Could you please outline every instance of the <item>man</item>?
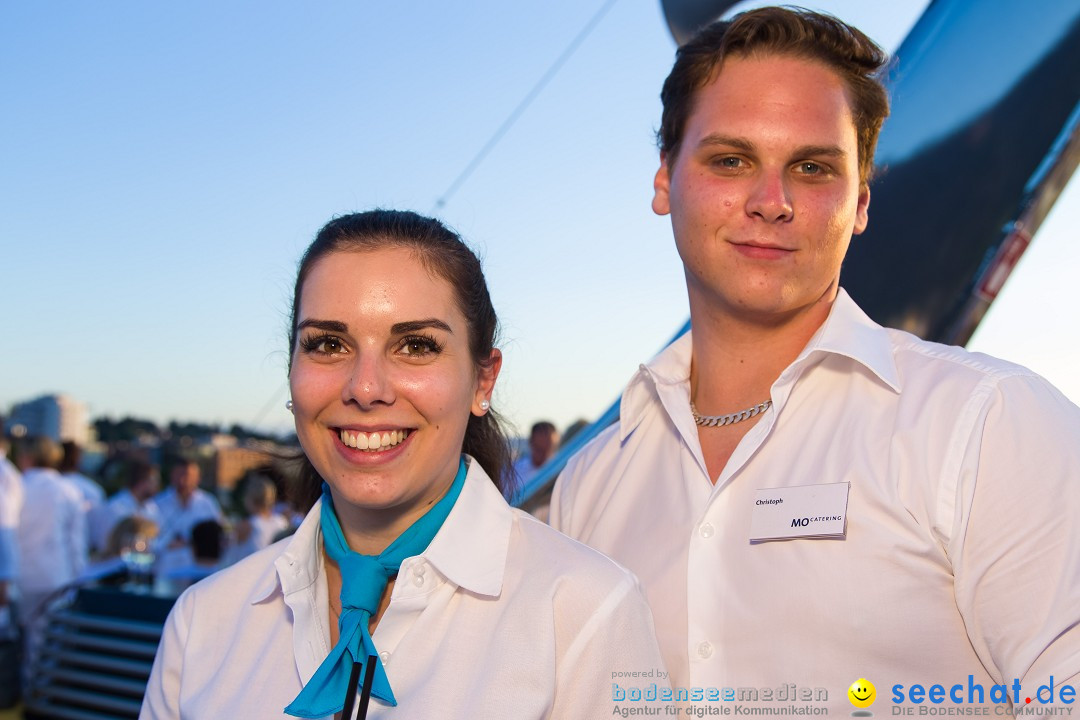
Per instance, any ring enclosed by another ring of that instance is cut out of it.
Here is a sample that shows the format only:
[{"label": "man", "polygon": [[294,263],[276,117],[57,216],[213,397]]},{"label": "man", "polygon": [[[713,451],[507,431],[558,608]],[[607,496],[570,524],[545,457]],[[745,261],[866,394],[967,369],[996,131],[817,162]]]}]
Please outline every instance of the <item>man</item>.
[{"label": "man", "polygon": [[127,463],[127,475],[128,487],[120,491],[107,501],[103,507],[97,523],[98,533],[96,540],[99,548],[106,549],[109,545],[109,537],[118,522],[128,517],[137,517],[151,521],[160,528],[162,521],[161,515],[154,498],[159,489],[160,482],[158,468],[145,461],[136,459]]},{"label": "man", "polygon": [[1008,701],[1023,706],[1040,685],[1075,686],[1080,665],[1080,410],[1030,370],[876,326],[839,287],[840,267],[850,240],[867,226],[873,151],[888,101],[875,76],[887,58],[865,36],[831,17],[766,7],[709,27],[681,50],[665,86],[653,209],[670,217],[686,277],[693,330],[640,370],[623,393],[619,421],[571,460],[554,491],[552,525],[607,553],[636,573],[646,588],[673,687],[731,688],[734,700],[775,709],[790,699],[845,715],[852,710],[846,690],[862,677],[877,685],[879,705],[926,702],[926,687],[965,685],[944,703],[991,702],[994,684],[1009,684]]},{"label": "man", "polygon": [[101,509],[105,502],[105,493],[102,487],[96,482],[80,472],[82,456],[82,448],[72,440],[62,442],[63,456],[59,469],[62,477],[73,485],[81,494],[83,512],[86,519],[87,545],[90,551],[95,552],[104,549],[96,543],[100,533],[98,524],[101,513]]},{"label": "man", "polygon": [[555,453],[559,445],[559,434],[554,424],[548,421],[538,421],[532,425],[529,440],[529,452],[518,459],[515,463],[514,468],[518,481],[522,485],[532,478],[544,463]]},{"label": "man", "polygon": [[75,581],[87,565],[85,518],[82,508],[82,497],[75,487],[63,479],[56,469],[63,457],[59,444],[47,437],[32,437],[20,449],[19,465],[23,468],[24,495],[17,535],[17,544],[19,552],[17,585],[20,598],[21,620],[25,626],[29,662],[26,667],[32,666],[34,657],[42,641],[46,619],[43,613],[57,597],[57,591]]},{"label": "man", "polygon": [[158,537],[159,553],[156,568],[157,574],[166,574],[174,568],[189,565],[193,560],[191,549],[191,530],[198,523],[205,520],[223,521],[219,503],[213,496],[199,488],[200,472],[198,464],[191,459],[179,459],[174,464],[170,473],[170,488],[158,496],[156,501],[161,518],[161,531]]}]

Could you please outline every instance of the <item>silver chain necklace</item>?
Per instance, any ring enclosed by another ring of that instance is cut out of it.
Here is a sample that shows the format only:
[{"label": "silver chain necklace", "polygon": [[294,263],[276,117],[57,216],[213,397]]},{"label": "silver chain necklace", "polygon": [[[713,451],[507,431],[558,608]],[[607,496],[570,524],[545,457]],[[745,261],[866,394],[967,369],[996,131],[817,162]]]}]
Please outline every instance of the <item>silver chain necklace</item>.
[{"label": "silver chain necklace", "polygon": [[725,415],[711,416],[707,416],[699,414],[693,402],[690,403],[690,408],[695,422],[698,426],[717,427],[735,424],[764,412],[770,407],[772,403],[771,398],[757,405],[742,411]]}]

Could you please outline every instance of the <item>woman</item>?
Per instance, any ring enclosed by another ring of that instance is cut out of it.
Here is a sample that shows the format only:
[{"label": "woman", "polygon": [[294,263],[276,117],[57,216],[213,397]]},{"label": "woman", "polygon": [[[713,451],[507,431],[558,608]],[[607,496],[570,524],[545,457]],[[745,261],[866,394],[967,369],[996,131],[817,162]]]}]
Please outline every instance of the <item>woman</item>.
[{"label": "woman", "polygon": [[633,577],[610,561],[507,505],[497,485],[511,473],[507,444],[489,405],[502,359],[494,345],[496,320],[479,263],[459,238],[436,221],[406,212],[376,211],[337,218],[322,229],[300,263],[292,304],[290,386],[297,433],[308,461],[308,493],[318,500],[295,534],[190,589],[178,601],[166,626],[143,706],[142,718],[275,717],[330,717],[342,709],[353,659],[377,653],[369,718],[588,718],[611,714],[611,673],[661,668],[649,611]]},{"label": "woman", "polygon": [[274,511],[278,492],[273,482],[263,474],[257,472],[250,474],[243,487],[243,506],[248,515],[236,526],[234,542],[227,551],[223,565],[230,565],[270,545],[278,537],[289,528],[288,520],[281,514]]}]

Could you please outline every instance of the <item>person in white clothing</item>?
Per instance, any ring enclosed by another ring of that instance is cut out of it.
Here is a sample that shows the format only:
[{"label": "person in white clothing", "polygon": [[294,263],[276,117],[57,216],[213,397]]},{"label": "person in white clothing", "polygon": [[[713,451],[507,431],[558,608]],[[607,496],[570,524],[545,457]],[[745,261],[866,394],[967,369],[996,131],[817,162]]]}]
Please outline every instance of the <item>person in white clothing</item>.
[{"label": "person in white clothing", "polygon": [[26,669],[31,667],[43,637],[46,610],[63,596],[59,591],[77,580],[88,563],[85,524],[81,493],[56,470],[62,458],[62,450],[56,442],[46,437],[32,437],[19,450],[23,455],[19,463],[26,468],[23,473],[24,498],[19,522],[17,540],[19,553],[17,585],[20,599],[20,621],[23,625],[27,655]]},{"label": "person in white clothing", "polygon": [[98,526],[101,516],[101,509],[105,502],[106,497],[104,489],[96,482],[80,472],[82,450],[78,444],[73,441],[62,442],[63,456],[59,469],[61,475],[78,489],[83,499],[82,506],[84,515],[86,519],[87,547],[89,552],[98,552],[104,548],[98,543],[97,538],[102,534]]},{"label": "person in white clothing", "polygon": [[[290,406],[307,463],[302,470],[309,512],[297,533],[192,586],[179,599],[166,624],[143,704],[142,720],[189,717],[353,717],[345,699],[359,695],[371,701],[367,718],[572,719],[609,716],[612,709],[611,678],[621,672],[648,672],[661,687],[667,685],[646,601],[631,573],[508,505],[499,489],[512,478],[508,444],[492,411],[490,399],[502,361],[495,342],[496,318],[478,260],[457,236],[435,220],[406,212],[379,210],[336,218],[322,229],[301,260],[294,297],[290,338]],[[358,680],[372,670],[369,698]]]},{"label": "person in white clothing", "polygon": [[829,16],[793,9],[761,8],[712,25],[680,49],[662,93],[661,150],[652,208],[671,217],[676,247],[684,265],[693,330],[637,372],[622,395],[619,420],[572,459],[558,480],[551,506],[551,524],[625,564],[645,585],[673,686],[717,689],[714,706],[737,703],[756,714],[850,714],[849,689],[877,715],[918,714],[916,706],[930,702],[937,714],[1012,714],[1031,700],[1041,712],[1072,701],[1080,662],[1080,410],[1045,381],[1022,367],[877,326],[839,287],[840,267],[850,241],[867,226],[874,145],[889,103],[877,76],[887,57],[862,33]]},{"label": "person in white clothing", "polygon": [[109,499],[100,511],[100,516],[96,524],[99,534],[96,540],[100,548],[105,549],[109,544],[109,538],[117,524],[126,518],[135,517],[153,522],[160,532],[162,517],[154,498],[160,488],[160,475],[157,467],[143,460],[133,459],[124,464],[128,487],[118,492]]},{"label": "person in white clothing", "polygon": [[210,519],[221,521],[222,515],[219,503],[212,495],[199,487],[200,479],[200,468],[194,460],[182,458],[175,461],[170,473],[170,487],[154,499],[161,515],[162,527],[161,540],[167,545],[190,545],[190,532],[196,523]]},{"label": "person in white clothing", "polygon": [[26,617],[35,614],[44,600],[56,590],[75,580],[87,565],[87,548],[85,538],[85,516],[82,509],[82,495],[56,471],[63,453],[57,443],[46,437],[35,437],[27,440],[24,451],[27,469],[23,473],[24,498],[21,512],[18,535],[20,573],[18,583]]},{"label": "person in white clothing", "polygon": [[288,520],[281,514],[274,512],[277,496],[276,487],[270,479],[260,474],[251,474],[244,485],[243,504],[249,515],[237,524],[234,542],[228,549],[224,564],[229,565],[274,543],[275,537],[289,528]]},{"label": "person in white clothing", "polygon": [[170,476],[170,487],[154,499],[160,514],[160,533],[157,539],[157,557],[155,565],[155,574],[166,575],[176,568],[190,566],[194,561],[191,542],[191,529],[201,521],[214,520],[220,523],[224,520],[219,502],[210,494],[199,487],[200,471],[198,464],[192,459],[180,458],[174,461]]},{"label": "person in white clothing", "polygon": [[8,634],[13,621],[11,611],[12,589],[18,574],[18,552],[17,535],[24,494],[21,474],[7,456],[8,444],[3,434],[3,425],[0,421],[0,633]]},{"label": "person in white clothing", "polygon": [[518,483],[523,484],[533,477],[548,459],[552,457],[558,448],[559,444],[559,434],[554,424],[549,421],[538,421],[532,425],[528,443],[528,450],[515,463],[514,468]]}]

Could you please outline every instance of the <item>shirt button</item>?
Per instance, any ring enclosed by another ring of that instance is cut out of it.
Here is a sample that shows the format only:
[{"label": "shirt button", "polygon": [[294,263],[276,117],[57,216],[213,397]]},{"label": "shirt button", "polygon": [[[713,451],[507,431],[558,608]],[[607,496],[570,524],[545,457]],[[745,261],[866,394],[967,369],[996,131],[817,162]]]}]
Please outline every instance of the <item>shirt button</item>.
[{"label": "shirt button", "polygon": [[713,647],[710,642],[704,641],[699,644],[697,649],[699,657],[703,659],[707,659],[711,657],[713,653]]},{"label": "shirt button", "polygon": [[417,574],[414,578],[414,584],[419,587],[424,586],[425,578],[421,575]]},{"label": "shirt button", "polygon": [[383,651],[379,653],[379,657],[381,661],[385,665],[389,661],[391,654],[387,651]]},{"label": "shirt button", "polygon": [[714,534],[714,527],[710,523],[706,522],[699,526],[699,533],[701,537],[706,539],[711,538]]},{"label": "shirt button", "polygon": [[426,570],[426,564],[422,563],[418,563],[414,568],[413,572],[417,575],[421,576],[425,574]]}]

